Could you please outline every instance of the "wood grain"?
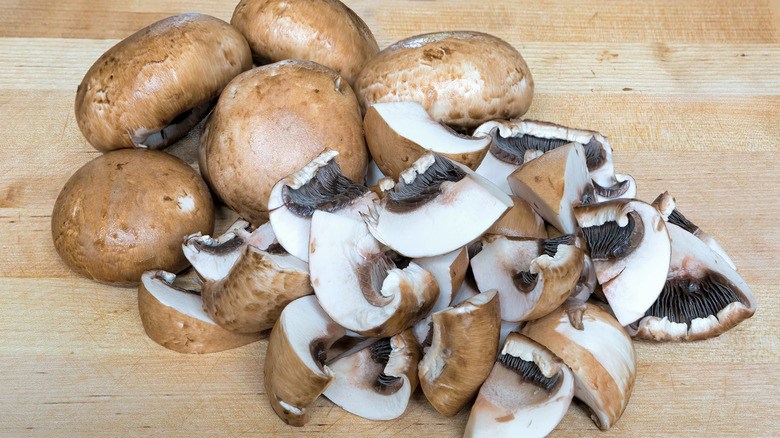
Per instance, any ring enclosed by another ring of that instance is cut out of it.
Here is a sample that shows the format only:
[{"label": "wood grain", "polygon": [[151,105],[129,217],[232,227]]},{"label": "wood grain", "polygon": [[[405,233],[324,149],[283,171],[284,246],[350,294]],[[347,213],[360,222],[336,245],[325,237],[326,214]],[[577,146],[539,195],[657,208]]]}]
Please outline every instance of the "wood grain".
[{"label": "wood grain", "polygon": [[[639,199],[651,200],[666,189],[675,196],[683,213],[717,239],[735,261],[760,304],[754,317],[717,339],[687,344],[637,343],[638,373],[632,399],[622,419],[609,432],[598,431],[581,404],[573,405],[552,436],[780,436],[780,323],[774,314],[780,307],[780,48],[780,1],[712,0],[638,2],[629,0],[486,2],[471,0],[392,1],[355,0],[346,2],[370,25],[382,48],[402,38],[425,32],[467,28],[496,34],[516,46],[527,60],[536,81],[536,95],[527,117],[602,131],[611,138],[618,171],[632,174],[639,184]],[[185,356],[165,349],[146,338],[138,316],[135,290],[105,286],[75,276],[56,256],[50,237],[51,208],[63,184],[76,169],[99,155],[81,136],[72,113],[76,86],[95,59],[120,39],[157,20],[176,13],[198,11],[229,20],[236,2],[161,0],[0,1],[0,261],[0,297],[4,298],[0,321],[0,436],[235,435],[406,436],[461,436],[469,413],[465,410],[449,420],[436,413],[417,390],[404,416],[389,422],[368,422],[343,411],[322,397],[313,405],[311,422],[301,430],[286,426],[275,416],[266,400],[261,380],[266,340],[221,354]],[[193,165],[200,127],[169,150]],[[222,207],[218,226],[225,227],[236,215]]]}]

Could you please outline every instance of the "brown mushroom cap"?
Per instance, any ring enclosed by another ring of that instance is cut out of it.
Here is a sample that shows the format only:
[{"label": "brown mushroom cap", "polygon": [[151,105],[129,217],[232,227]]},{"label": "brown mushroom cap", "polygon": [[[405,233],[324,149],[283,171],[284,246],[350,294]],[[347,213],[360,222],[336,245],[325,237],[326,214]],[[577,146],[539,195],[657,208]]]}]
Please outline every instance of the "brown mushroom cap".
[{"label": "brown mushroom cap", "polygon": [[473,128],[490,119],[518,117],[529,109],[533,94],[533,80],[527,65],[517,50],[503,40],[488,34],[469,31],[454,31],[419,35],[398,42],[381,51],[378,56],[367,63],[355,82],[356,92],[364,111],[373,103],[399,101],[416,101],[421,103],[432,117],[447,124],[463,128]]},{"label": "brown mushroom cap", "polygon": [[363,182],[368,160],[362,129],[362,120],[357,101],[349,85],[335,72],[313,62],[288,60],[250,70],[236,77],[223,92],[201,137],[199,161],[201,168],[207,168],[212,187],[226,204],[257,227],[268,220],[267,202],[273,186],[281,179],[302,168],[326,148],[340,152],[336,159],[345,175],[353,181]]},{"label": "brown mushroom cap", "polygon": [[289,59],[299,59],[317,62],[340,73],[350,84],[354,84],[355,79],[367,61],[374,57],[380,51],[372,33],[364,21],[349,8],[338,0],[242,0],[235,9],[231,22],[247,39],[253,52],[257,55],[273,62]]},{"label": "brown mushroom cap", "polygon": [[[157,133],[157,140],[149,140],[149,147],[161,148],[179,139],[206,114],[211,103],[230,80],[243,71],[251,68],[251,53],[247,43],[241,34],[227,23],[214,17],[198,14],[183,14],[161,20],[124,39],[101,56],[87,72],[78,88],[75,104],[76,120],[86,139],[97,149],[103,151],[141,146]],[[159,131],[174,122],[186,124],[175,132],[167,131],[160,138]]]},{"label": "brown mushroom cap", "polygon": [[140,149],[123,149],[107,153],[87,163],[70,178],[61,191],[53,208],[51,228],[55,247],[65,263],[78,274],[97,281],[120,285],[137,285],[144,271],[155,269],[178,272],[188,265],[180,245],[184,236],[198,232],[211,234],[214,224],[214,207],[207,186],[194,170],[180,159],[163,152]]}]

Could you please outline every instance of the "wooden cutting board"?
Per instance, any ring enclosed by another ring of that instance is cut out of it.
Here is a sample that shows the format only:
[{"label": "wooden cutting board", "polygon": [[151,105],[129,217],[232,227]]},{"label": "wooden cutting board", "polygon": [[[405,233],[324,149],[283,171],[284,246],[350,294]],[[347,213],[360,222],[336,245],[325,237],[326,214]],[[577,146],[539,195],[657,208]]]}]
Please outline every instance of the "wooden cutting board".
[{"label": "wooden cutting board", "polygon": [[[470,29],[493,33],[517,47],[528,62],[536,83],[536,95],[528,117],[597,130],[611,137],[618,171],[633,174],[639,185],[639,198],[649,200],[669,189],[686,215],[719,240],[737,265],[759,301],[756,316],[717,339],[687,344],[637,343],[638,373],[631,401],[621,420],[609,432],[598,432],[582,405],[573,405],[553,436],[780,436],[780,357],[778,329],[780,270],[780,32],[778,2],[737,0],[632,2],[628,1],[384,1],[354,0],[346,2],[371,26],[381,47],[408,36],[429,31]],[[389,422],[369,422],[344,412],[322,397],[314,404],[310,424],[299,430],[284,425],[270,409],[261,384],[265,341],[219,354],[188,356],[166,350],[145,337],[138,315],[135,290],[109,287],[74,276],[57,257],[50,239],[50,218],[53,201],[71,173],[99,154],[85,142],[74,121],[73,104],[76,87],[95,58],[120,39],[161,18],[183,12],[203,12],[229,21],[235,2],[158,0],[28,1],[1,0],[0,5],[0,242],[0,436],[184,435],[269,435],[308,434],[324,436],[460,436],[469,411],[447,419],[435,412],[418,390],[404,416]],[[192,162],[197,132],[172,149]],[[221,212],[223,225],[230,212]]]}]

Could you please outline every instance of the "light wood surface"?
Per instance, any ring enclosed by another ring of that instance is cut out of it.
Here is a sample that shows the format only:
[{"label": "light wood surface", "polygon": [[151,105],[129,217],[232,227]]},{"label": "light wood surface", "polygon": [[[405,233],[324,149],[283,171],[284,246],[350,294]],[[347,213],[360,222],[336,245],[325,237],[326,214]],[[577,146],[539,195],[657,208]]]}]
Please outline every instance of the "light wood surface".
[{"label": "light wood surface", "polygon": [[[382,47],[413,34],[446,29],[471,29],[494,33],[517,47],[528,62],[536,83],[536,95],[528,117],[599,130],[611,138],[618,170],[636,177],[640,199],[649,200],[669,189],[685,214],[721,242],[758,298],[758,310],[754,317],[717,339],[687,344],[637,343],[638,373],[631,401],[621,420],[608,432],[598,432],[582,405],[573,405],[552,436],[780,436],[780,325],[776,314],[780,308],[780,57],[778,2],[738,0],[580,1],[384,1],[354,0],[345,2],[367,22]],[[0,436],[235,435],[402,436],[461,436],[469,410],[449,419],[435,413],[418,390],[402,418],[386,422],[371,422],[349,415],[322,397],[313,406],[310,424],[300,430],[284,425],[271,410],[262,388],[262,365],[267,344],[263,341],[228,352],[201,356],[183,355],[164,349],[145,336],[138,315],[135,290],[108,287],[76,277],[60,262],[51,243],[50,222],[52,204],[68,176],[99,153],[86,143],[74,121],[73,104],[76,87],[93,61],[114,43],[151,22],[182,12],[203,12],[229,21],[235,2],[160,0],[0,1],[0,298]],[[195,131],[171,150],[194,164]],[[221,211],[222,224],[231,212]]]}]

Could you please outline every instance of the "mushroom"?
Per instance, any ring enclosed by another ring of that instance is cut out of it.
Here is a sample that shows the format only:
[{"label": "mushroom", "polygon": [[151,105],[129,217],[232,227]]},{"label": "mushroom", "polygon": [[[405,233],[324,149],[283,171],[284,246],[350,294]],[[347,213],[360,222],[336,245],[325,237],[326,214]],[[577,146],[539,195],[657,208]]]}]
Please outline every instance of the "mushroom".
[{"label": "mushroom", "polygon": [[418,363],[422,354],[421,349],[414,337],[412,330],[408,329],[401,333],[390,338],[371,338],[329,362],[328,365],[336,377],[333,383],[324,391],[323,395],[348,412],[370,420],[389,420],[397,418],[404,413],[410,398],[418,383],[417,370]]},{"label": "mushroom", "polygon": [[393,262],[381,249],[378,241],[373,238],[361,220],[317,210],[312,217],[310,238],[309,269],[312,285],[322,308],[341,326],[363,336],[386,337],[400,333],[429,312],[438,298],[439,290],[436,280],[432,274],[412,261],[403,269],[397,268]]},{"label": "mushroom", "polygon": [[198,14],[182,14],[158,21],[121,41],[98,58],[86,74],[77,90],[75,105],[76,122],[87,140],[97,149],[104,152],[119,148],[143,147],[155,149],[162,148],[180,139],[208,113],[221,91],[233,77],[252,66],[249,46],[241,34],[227,23],[214,17]]},{"label": "mushroom", "polygon": [[178,273],[188,265],[181,248],[182,237],[198,232],[210,233],[214,225],[214,206],[208,188],[195,170],[181,160],[164,152],[140,149],[121,149],[104,154],[87,163],[72,175],[61,191],[54,205],[51,223],[52,236],[56,250],[67,266],[78,274],[96,281],[117,285],[137,285],[145,271],[157,269]]},{"label": "mushroom", "polygon": [[359,218],[360,213],[367,213],[369,205],[379,198],[365,186],[355,183],[344,175],[335,159],[339,153],[334,150],[326,150],[300,170],[284,178],[274,185],[268,203],[270,221],[279,242],[289,253],[304,261],[308,261],[309,243],[309,232],[312,214],[318,209]]},{"label": "mushroom", "polygon": [[333,321],[320,307],[315,296],[305,296],[292,302],[285,307],[271,332],[265,357],[264,374],[264,388],[272,407],[279,417],[288,424],[295,426],[303,426],[309,419],[308,406],[313,403],[335,378],[332,370],[324,364],[327,352],[334,342],[345,335],[345,330]]},{"label": "mushroom", "polygon": [[563,362],[545,347],[518,333],[510,333],[488,378],[482,386],[471,410],[464,437],[507,437],[512,436],[535,437],[544,437],[554,429],[566,413],[574,395],[574,379],[570,370]]},{"label": "mushroom", "polygon": [[590,251],[590,256],[594,264],[598,281],[608,302],[620,324],[625,326],[639,319],[656,299],[662,290],[669,267],[671,248],[667,228],[658,211],[650,205],[638,200],[619,199],[601,203],[575,207],[574,212]]},{"label": "mushroom", "polygon": [[338,0],[241,0],[234,10],[231,22],[246,38],[256,57],[274,62],[290,59],[298,59],[317,62],[337,72],[352,85],[366,62],[377,55],[379,51],[377,43],[371,31],[363,20],[348,7]]},{"label": "mushroom", "polygon": [[436,410],[446,416],[454,416],[474,397],[490,372],[497,352],[500,333],[500,308],[498,294],[495,290],[478,294],[453,307],[432,314],[433,331],[431,344],[419,365],[420,384],[426,397]]},{"label": "mushroom", "polygon": [[490,143],[490,137],[486,136],[479,138],[461,135],[432,118],[420,103],[412,101],[375,103],[367,109],[364,119],[364,127],[367,145],[372,156],[382,173],[395,179],[407,168],[428,150],[433,151],[469,167],[474,170],[483,159]]},{"label": "mushroom", "polygon": [[289,60],[256,68],[238,76],[225,88],[200,138],[199,164],[201,169],[206,169],[212,188],[227,205],[252,224],[258,226],[268,220],[268,202],[271,190],[279,180],[302,168],[327,148],[338,151],[339,155],[336,159],[345,175],[353,181],[362,182],[365,175],[368,155],[362,129],[362,118],[356,98],[348,84],[335,72],[316,63],[297,60]]},{"label": "mushroom", "polygon": [[373,104],[382,102],[411,101],[419,102],[434,119],[456,128],[473,128],[488,120],[498,117],[518,117],[527,111],[531,104],[534,83],[527,65],[518,51],[506,42],[492,35],[469,31],[456,31],[424,34],[405,39],[386,48],[364,66],[355,83],[355,89],[364,112]]},{"label": "mushroom", "polygon": [[513,237],[525,237],[546,239],[548,236],[544,220],[536,213],[528,202],[516,196],[510,195],[513,205],[506,213],[485,232],[485,234],[495,234]]},{"label": "mushroom", "polygon": [[439,287],[439,297],[430,312],[436,312],[450,306],[452,299],[463,283],[469,263],[468,253],[465,246],[454,251],[439,256],[425,257],[413,259],[411,260],[424,269],[429,271],[435,278]]},{"label": "mushroom", "polygon": [[668,223],[667,227],[671,241],[671,260],[666,282],[661,293],[642,318],[627,327],[628,332],[636,338],[657,341],[690,341],[715,337],[734,327],[754,314],[756,309],[756,302],[746,282],[715,252],[702,240],[687,230],[672,223]]},{"label": "mushroom", "polygon": [[733,270],[737,270],[736,266],[724,250],[717,241],[686,218],[680,211],[676,209],[676,199],[671,196],[667,191],[658,196],[651,204],[660,211],[664,220],[680,227],[691,233],[706,244],[725,261]]},{"label": "mushroom", "polygon": [[574,290],[581,276],[585,253],[574,245],[574,235],[568,235],[547,240],[535,239],[512,238],[504,236],[491,235],[483,238],[483,249],[471,261],[472,270],[480,291],[496,289],[501,296],[501,318],[505,321],[515,322],[532,320],[545,315],[562,304]]},{"label": "mushroom", "polygon": [[429,151],[423,155],[408,169],[402,172],[399,182],[390,190],[385,189],[383,201],[368,213],[364,218],[370,232],[378,240],[400,254],[409,257],[423,257],[440,255],[464,246],[484,233],[513,203],[507,195],[463,165]]},{"label": "mushroom", "polygon": [[574,299],[569,299],[564,305],[544,317],[527,323],[520,333],[544,346],[570,367],[574,375],[575,383],[574,396],[586,403],[592,412],[592,419],[600,429],[606,430],[616,423],[627,406],[633,387],[636,375],[636,358],[632,340],[620,324],[609,313],[597,306]]},{"label": "mushroom", "polygon": [[186,290],[176,285],[176,275],[165,271],[157,270],[144,272],[138,290],[138,308],[142,324],[149,338],[166,348],[182,353],[211,353],[239,347],[261,339],[259,335],[235,333],[222,328],[207,316],[202,307],[202,301],[198,291]]},{"label": "mushroom", "polygon": [[507,178],[511,191],[517,196],[529,202],[535,211],[548,222],[563,233],[570,234],[577,232],[577,225],[573,211],[573,205],[580,202],[588,189],[590,185],[586,163],[586,156],[582,146],[578,143],[573,143],[557,148],[545,153],[540,157],[532,160],[522,165]]}]

